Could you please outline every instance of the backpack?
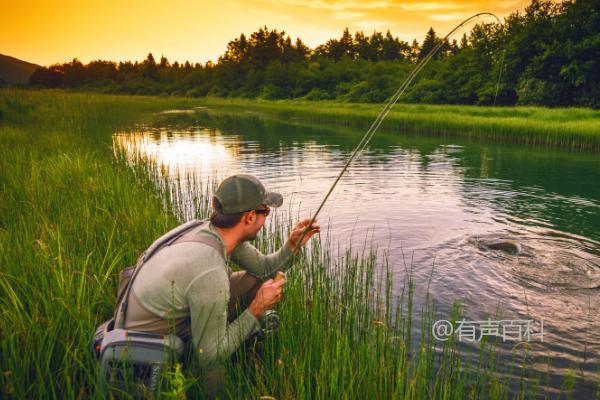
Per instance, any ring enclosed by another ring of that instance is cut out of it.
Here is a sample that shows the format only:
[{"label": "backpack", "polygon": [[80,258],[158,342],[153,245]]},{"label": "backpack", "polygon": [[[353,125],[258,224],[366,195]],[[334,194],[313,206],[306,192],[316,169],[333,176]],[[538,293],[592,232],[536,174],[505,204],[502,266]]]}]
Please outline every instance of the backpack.
[{"label": "backpack", "polygon": [[92,352],[94,356],[100,363],[99,382],[101,389],[106,390],[111,382],[111,390],[116,389],[130,394],[137,393],[143,395],[146,391],[157,392],[159,379],[166,363],[183,360],[185,344],[182,339],[174,334],[165,335],[155,333],[129,330],[125,329],[126,314],[128,306],[128,299],[134,280],[145,263],[160,250],[175,243],[188,242],[202,243],[212,247],[222,254],[223,247],[217,239],[208,234],[199,234],[187,235],[189,231],[207,222],[206,220],[192,220],[176,227],[159,238],[139,257],[135,265],[124,269],[119,276],[119,280],[116,309],[113,317],[99,326],[95,331],[92,341]]}]

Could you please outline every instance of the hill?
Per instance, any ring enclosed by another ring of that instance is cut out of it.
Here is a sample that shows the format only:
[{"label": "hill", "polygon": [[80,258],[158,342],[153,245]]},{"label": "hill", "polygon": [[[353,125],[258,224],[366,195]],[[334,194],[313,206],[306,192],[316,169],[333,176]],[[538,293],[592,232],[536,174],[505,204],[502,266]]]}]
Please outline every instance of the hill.
[{"label": "hill", "polygon": [[29,78],[35,69],[41,66],[21,60],[10,56],[0,54],[0,83],[15,84],[28,84]]}]

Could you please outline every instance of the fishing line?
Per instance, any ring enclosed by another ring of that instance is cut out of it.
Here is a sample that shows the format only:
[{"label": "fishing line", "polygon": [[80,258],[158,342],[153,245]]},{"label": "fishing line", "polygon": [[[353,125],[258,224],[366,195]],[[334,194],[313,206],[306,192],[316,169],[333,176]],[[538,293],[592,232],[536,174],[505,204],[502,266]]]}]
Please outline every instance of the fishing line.
[{"label": "fishing line", "polygon": [[[355,148],[325,196],[317,210],[304,230],[298,242],[301,243],[304,238],[336,186],[347,169],[356,156],[364,150],[375,133],[391,109],[419,73],[424,67],[453,34],[467,24],[474,20],[483,16],[490,16],[496,19],[498,23],[502,24],[499,18],[494,13],[483,12],[474,15],[466,19],[454,28],[427,53],[416,65],[393,95],[386,101],[383,108],[378,115]],[[498,92],[499,79],[496,90],[496,97]]]},{"label": "fishing line", "polygon": [[500,67],[499,71],[498,76],[495,93],[493,105],[495,108],[498,95],[500,82],[503,68],[504,61],[505,57],[506,49],[503,49],[502,54],[500,61]]}]

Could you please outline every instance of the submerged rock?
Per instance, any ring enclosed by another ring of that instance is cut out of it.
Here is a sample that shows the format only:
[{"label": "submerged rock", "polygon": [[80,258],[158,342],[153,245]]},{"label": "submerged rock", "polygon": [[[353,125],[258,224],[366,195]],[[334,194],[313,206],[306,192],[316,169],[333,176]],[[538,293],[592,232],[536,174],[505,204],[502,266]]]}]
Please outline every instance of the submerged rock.
[{"label": "submerged rock", "polygon": [[476,238],[475,241],[477,245],[480,249],[485,251],[490,250],[496,250],[501,251],[507,254],[514,255],[524,255],[522,247],[520,243],[516,239],[496,237],[492,237],[488,238]]},{"label": "submerged rock", "polygon": [[503,251],[503,252],[514,255],[519,255],[522,251],[522,246],[517,241],[513,240],[496,240],[498,241],[484,242],[479,244],[490,249]]}]

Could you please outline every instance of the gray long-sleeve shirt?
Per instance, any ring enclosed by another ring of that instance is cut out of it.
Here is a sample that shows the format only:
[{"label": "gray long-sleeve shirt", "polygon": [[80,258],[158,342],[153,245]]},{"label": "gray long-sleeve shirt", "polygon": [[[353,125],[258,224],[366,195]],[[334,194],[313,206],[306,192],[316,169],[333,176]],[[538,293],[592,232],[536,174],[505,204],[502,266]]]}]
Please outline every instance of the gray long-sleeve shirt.
[{"label": "gray long-sleeve shirt", "polygon": [[190,318],[192,339],[202,365],[207,366],[232,354],[247,337],[258,330],[260,324],[247,308],[232,323],[228,323],[227,312],[230,294],[229,281],[232,272],[228,264],[231,259],[246,271],[263,279],[271,277],[278,271],[284,271],[290,267],[293,253],[285,243],[281,249],[269,255],[264,255],[248,242],[242,242],[228,258],[222,238],[212,224],[206,223],[190,232],[195,233],[202,230],[216,237],[223,246],[221,255],[214,248],[204,244],[191,242],[178,243],[160,250],[143,267],[134,281],[126,323],[128,329],[160,331],[169,326],[168,321],[172,321],[176,326]]}]

